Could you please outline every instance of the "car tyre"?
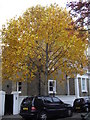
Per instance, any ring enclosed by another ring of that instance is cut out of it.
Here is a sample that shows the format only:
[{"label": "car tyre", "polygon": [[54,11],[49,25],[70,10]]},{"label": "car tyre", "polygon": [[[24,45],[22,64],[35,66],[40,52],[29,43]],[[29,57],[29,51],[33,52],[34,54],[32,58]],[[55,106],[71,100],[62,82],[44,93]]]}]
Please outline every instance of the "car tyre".
[{"label": "car tyre", "polygon": [[38,118],[39,116],[39,120],[47,120],[47,113],[45,111],[41,111],[43,112],[40,112]]},{"label": "car tyre", "polygon": [[29,120],[29,118],[25,117],[23,117],[23,120]]},{"label": "car tyre", "polygon": [[67,114],[68,117],[71,117],[72,115],[72,110],[70,109],[68,109]]}]

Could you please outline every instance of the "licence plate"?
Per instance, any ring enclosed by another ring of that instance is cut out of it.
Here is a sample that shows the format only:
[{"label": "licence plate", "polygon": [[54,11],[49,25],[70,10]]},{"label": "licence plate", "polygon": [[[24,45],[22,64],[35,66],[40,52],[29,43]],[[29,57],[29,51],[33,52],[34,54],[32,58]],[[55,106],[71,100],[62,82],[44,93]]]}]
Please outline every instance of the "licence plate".
[{"label": "licence plate", "polygon": [[76,107],[76,109],[80,109],[80,107]]},{"label": "licence plate", "polygon": [[23,110],[28,110],[28,108],[23,108]]}]

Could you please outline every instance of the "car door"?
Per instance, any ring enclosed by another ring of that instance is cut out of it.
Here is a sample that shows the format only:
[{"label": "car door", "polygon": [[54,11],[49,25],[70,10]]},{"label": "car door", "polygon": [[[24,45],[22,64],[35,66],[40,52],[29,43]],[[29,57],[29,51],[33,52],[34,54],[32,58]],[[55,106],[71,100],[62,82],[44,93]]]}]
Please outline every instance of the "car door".
[{"label": "car door", "polygon": [[49,116],[54,116],[54,111],[55,107],[51,97],[45,97],[44,100],[44,105],[47,112]]},{"label": "car door", "polygon": [[42,108],[44,107],[43,104],[43,98],[41,97],[36,97],[34,102],[35,106],[38,111],[38,112],[44,109]]},{"label": "car door", "polygon": [[60,116],[66,115],[65,114],[67,110],[64,103],[58,98],[56,97],[52,97],[54,105],[54,111],[55,115]]}]

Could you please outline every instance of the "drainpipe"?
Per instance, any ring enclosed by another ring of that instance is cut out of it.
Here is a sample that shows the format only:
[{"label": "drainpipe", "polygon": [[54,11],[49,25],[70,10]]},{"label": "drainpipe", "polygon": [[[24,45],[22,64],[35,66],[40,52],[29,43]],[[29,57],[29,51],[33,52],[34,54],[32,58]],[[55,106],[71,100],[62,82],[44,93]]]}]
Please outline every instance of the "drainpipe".
[{"label": "drainpipe", "polygon": [[69,77],[67,77],[67,95],[70,95],[70,90],[69,87],[70,89],[69,82]]},{"label": "drainpipe", "polygon": [[70,89],[69,82],[69,78],[67,74],[66,75],[66,95],[70,95]]},{"label": "drainpipe", "polygon": [[76,77],[75,80],[75,93],[77,99],[79,96],[79,86],[78,81],[78,77]]}]

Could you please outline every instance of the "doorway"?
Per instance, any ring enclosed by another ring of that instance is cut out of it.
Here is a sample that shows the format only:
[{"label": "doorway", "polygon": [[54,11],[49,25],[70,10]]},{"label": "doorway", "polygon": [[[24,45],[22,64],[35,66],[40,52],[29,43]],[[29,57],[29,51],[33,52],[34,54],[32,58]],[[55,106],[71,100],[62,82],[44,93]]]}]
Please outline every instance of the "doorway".
[{"label": "doorway", "polygon": [[9,114],[13,114],[13,94],[6,94],[5,97],[5,115],[7,114],[11,115]]}]

